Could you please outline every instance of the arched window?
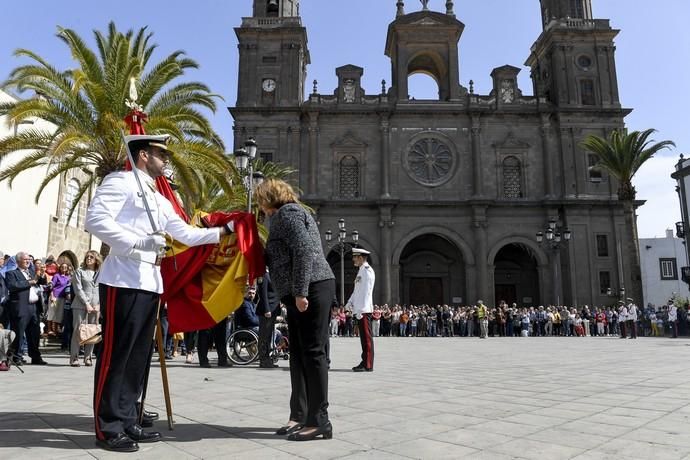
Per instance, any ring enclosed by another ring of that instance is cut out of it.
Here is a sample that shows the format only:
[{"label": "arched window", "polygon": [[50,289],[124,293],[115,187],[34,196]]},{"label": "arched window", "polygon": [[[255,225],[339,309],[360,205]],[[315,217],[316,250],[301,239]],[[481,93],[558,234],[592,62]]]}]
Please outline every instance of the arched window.
[{"label": "arched window", "polygon": [[419,72],[408,76],[408,92],[410,100],[440,100],[439,86],[436,80],[430,74]]},{"label": "arched window", "polygon": [[339,194],[340,198],[358,198],[360,195],[360,182],[359,178],[360,174],[360,166],[358,161],[353,155],[347,155],[340,160],[339,167],[340,172],[339,179]]},{"label": "arched window", "polygon": [[521,164],[518,158],[514,156],[509,156],[504,159],[502,164],[503,184],[503,197],[511,199],[523,197]]},{"label": "arched window", "polygon": [[[79,181],[73,178],[68,181],[64,194],[64,200],[63,215],[65,220],[67,220],[67,217],[71,208],[75,203],[79,191],[80,185]],[[79,211],[78,206],[73,212],[71,217],[67,223],[68,226],[77,227],[78,223]]]}]

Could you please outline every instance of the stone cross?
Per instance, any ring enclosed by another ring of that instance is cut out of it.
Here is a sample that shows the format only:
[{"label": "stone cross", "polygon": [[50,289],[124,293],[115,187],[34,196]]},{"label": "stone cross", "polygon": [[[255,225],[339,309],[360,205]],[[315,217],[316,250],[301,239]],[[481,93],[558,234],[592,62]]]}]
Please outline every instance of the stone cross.
[{"label": "stone cross", "polygon": [[428,10],[428,6],[429,0],[420,0],[421,4],[422,2],[423,10]]}]

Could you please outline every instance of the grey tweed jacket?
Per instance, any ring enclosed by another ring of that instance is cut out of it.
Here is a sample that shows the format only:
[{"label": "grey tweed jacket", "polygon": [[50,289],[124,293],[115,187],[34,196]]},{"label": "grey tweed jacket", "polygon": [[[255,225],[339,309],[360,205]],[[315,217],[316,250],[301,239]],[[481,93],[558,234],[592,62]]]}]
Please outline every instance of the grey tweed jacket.
[{"label": "grey tweed jacket", "polygon": [[265,251],[267,264],[270,270],[272,282],[278,294],[281,299],[287,296],[307,296],[310,284],[314,282],[336,278],[326,260],[322,249],[319,232],[316,224],[311,215],[301,205],[292,203],[281,206],[270,220],[269,235]]}]

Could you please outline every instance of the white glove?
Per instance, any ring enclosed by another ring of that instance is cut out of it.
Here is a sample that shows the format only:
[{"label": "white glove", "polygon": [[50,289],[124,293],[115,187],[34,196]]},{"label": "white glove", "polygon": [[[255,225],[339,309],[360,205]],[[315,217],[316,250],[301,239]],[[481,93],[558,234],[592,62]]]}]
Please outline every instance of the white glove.
[{"label": "white glove", "polygon": [[228,233],[233,233],[234,231],[234,221],[230,221],[224,225],[224,227]]},{"label": "white glove", "polygon": [[140,250],[148,252],[154,252],[158,253],[160,250],[166,246],[166,241],[164,236],[160,234],[151,234],[139,240],[135,243],[134,248]]},{"label": "white glove", "polygon": [[361,313],[357,313],[356,316],[357,319],[360,320],[363,318],[363,314]]}]

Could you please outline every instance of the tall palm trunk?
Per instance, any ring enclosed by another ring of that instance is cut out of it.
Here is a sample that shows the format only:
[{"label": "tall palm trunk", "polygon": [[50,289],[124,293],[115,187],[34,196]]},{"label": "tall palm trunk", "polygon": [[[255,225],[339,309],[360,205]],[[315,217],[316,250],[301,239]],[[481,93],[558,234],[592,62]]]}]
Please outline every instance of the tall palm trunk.
[{"label": "tall palm trunk", "polygon": [[643,302],[643,294],[641,278],[641,272],[637,224],[634,204],[633,200],[623,200],[625,226],[631,232],[628,238],[626,234],[626,245],[631,259],[629,279],[630,281],[630,287],[626,289],[627,297],[631,297],[638,306],[641,306]]}]

